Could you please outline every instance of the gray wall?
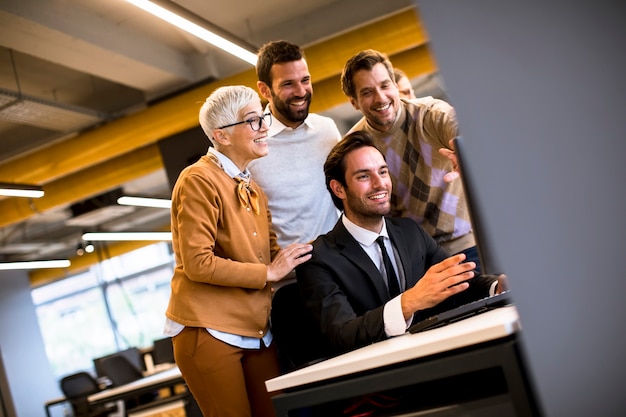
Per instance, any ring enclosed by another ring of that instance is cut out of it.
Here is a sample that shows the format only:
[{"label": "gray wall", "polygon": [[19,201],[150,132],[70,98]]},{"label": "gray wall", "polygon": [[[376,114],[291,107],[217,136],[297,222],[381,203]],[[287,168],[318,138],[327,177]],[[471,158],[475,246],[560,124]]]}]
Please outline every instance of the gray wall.
[{"label": "gray wall", "polygon": [[496,245],[496,255],[509,276],[523,326],[522,334],[527,360],[546,416],[626,416],[625,376],[626,323],[626,282],[623,264],[626,245],[625,198],[626,84],[624,66],[626,39],[626,2],[601,0],[587,1],[424,0],[416,2],[431,38],[431,44],[460,121],[472,167],[481,186],[477,194],[486,210],[489,240]]},{"label": "gray wall", "polygon": [[[7,411],[7,417],[31,417],[44,416],[44,402],[62,395],[58,387],[58,383],[54,378],[45,351],[33,303],[30,294],[29,278],[25,271],[0,271],[0,351],[2,355],[4,374],[0,376],[3,381],[8,381],[8,393],[6,387],[2,393],[2,400]],[[10,414],[13,407],[15,414]]]}]

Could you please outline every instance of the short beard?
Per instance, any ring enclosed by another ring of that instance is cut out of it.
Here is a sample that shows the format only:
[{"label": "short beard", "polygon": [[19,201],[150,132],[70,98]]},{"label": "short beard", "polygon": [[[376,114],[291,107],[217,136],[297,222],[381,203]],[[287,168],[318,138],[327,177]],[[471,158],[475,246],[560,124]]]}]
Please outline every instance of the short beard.
[{"label": "short beard", "polygon": [[312,97],[310,93],[305,96],[306,106],[304,110],[295,112],[291,110],[289,104],[289,100],[285,102],[281,100],[270,90],[272,96],[273,102],[273,110],[284,117],[287,120],[294,123],[302,122],[308,117],[311,100]]}]

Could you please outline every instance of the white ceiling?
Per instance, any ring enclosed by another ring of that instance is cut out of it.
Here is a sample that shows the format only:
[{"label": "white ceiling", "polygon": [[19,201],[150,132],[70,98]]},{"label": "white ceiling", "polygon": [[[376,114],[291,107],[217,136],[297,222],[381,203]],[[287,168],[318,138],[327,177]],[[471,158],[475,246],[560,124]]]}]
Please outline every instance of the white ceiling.
[{"label": "white ceiling", "polygon": [[[0,110],[11,100],[11,94],[46,106],[40,118],[44,117],[56,106],[89,114],[86,127],[47,129],[0,119],[0,167],[80,134],[86,129],[97,129],[197,86],[250,70],[250,65],[150,15],[124,0],[0,0]],[[210,25],[215,25],[243,44],[255,49],[270,40],[287,39],[304,47],[356,29],[380,18],[415,7],[412,0],[365,1],[361,0],[274,0],[267,2],[244,0],[214,1],[180,0],[174,2],[160,1],[186,10]],[[20,221],[0,226],[0,261],[72,257],[83,229],[65,223],[71,216],[69,205],[78,201],[63,201],[50,210],[38,211],[34,202],[33,212]],[[99,229],[150,230],[168,223],[169,213],[160,209],[137,209],[112,221],[102,220]],[[169,198],[169,185],[164,169],[118,184],[128,194]],[[349,105],[341,105],[325,111],[342,126],[352,123],[357,114]],[[421,93],[438,95],[442,87],[437,77],[433,75],[412,80]],[[24,182],[0,176],[0,182]],[[60,123],[60,113],[50,118]]]}]

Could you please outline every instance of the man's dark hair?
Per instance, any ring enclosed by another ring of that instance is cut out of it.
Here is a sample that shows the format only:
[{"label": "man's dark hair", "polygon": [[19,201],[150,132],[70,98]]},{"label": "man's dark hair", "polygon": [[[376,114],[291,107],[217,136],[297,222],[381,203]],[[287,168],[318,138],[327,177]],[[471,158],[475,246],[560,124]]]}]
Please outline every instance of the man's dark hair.
[{"label": "man's dark hair", "polygon": [[296,61],[301,59],[305,59],[304,51],[297,45],[283,40],[272,41],[265,44],[259,49],[256,67],[257,76],[258,80],[263,82],[271,88],[272,84],[271,69],[274,64]]},{"label": "man's dark hair", "polygon": [[353,79],[355,73],[361,70],[366,70],[371,71],[376,64],[381,63],[385,66],[391,80],[395,81],[393,66],[386,55],[373,49],[368,49],[358,53],[349,59],[344,66],[341,76],[341,87],[345,95],[351,98],[356,98],[356,92]]},{"label": "man's dark hair", "polygon": [[344,210],[343,201],[335,195],[330,186],[330,182],[334,179],[346,187],[346,165],[345,160],[347,155],[353,151],[365,147],[372,147],[376,149],[380,152],[380,150],[375,144],[371,134],[362,130],[352,132],[347,135],[332,148],[324,164],[324,169],[326,186],[331,195],[334,205],[340,210]]}]

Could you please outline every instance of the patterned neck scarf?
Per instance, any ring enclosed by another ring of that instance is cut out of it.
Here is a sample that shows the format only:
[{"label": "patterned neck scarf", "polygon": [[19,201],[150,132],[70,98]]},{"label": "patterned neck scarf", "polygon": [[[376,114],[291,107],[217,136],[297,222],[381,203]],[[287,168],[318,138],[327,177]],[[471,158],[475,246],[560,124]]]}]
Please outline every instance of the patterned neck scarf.
[{"label": "patterned neck scarf", "polygon": [[250,187],[250,181],[249,176],[246,178],[244,178],[240,175],[234,178],[238,183],[237,188],[237,192],[239,200],[242,206],[247,208],[251,208],[257,216],[260,212],[259,201],[259,197],[257,192]]},{"label": "patterned neck scarf", "polygon": [[[258,193],[250,185],[250,175],[248,174],[240,173],[233,178],[237,181],[236,191],[241,205],[245,208],[250,208],[257,216],[260,212],[259,199]],[[207,155],[209,159],[221,168],[224,169],[223,165],[219,160],[217,156],[210,152]]]}]

